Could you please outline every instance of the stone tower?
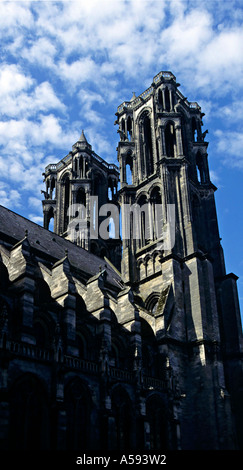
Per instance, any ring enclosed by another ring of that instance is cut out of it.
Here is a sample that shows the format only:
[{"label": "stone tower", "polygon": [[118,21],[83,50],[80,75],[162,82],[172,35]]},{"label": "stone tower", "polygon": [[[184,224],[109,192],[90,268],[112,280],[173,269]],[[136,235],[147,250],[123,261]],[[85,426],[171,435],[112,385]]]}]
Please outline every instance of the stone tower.
[{"label": "stone tower", "polygon": [[[211,181],[208,166],[207,143],[204,139],[208,131],[202,132],[203,114],[197,102],[189,102],[178,89],[179,85],[171,72],[161,72],[154,77],[152,85],[140,95],[122,103],[117,110],[115,123],[119,126],[120,141],[118,145],[118,156],[121,186],[119,197],[121,207],[133,207],[123,218],[123,249],[122,274],[124,282],[133,289],[135,301],[140,311],[146,313],[146,317],[156,335],[160,351],[178,374],[178,385],[184,397],[181,403],[181,411],[184,417],[181,432],[185,432],[188,448],[193,440],[194,447],[207,448],[209,441],[214,448],[223,444],[226,448],[232,446],[233,437],[229,398],[231,394],[233,406],[239,405],[239,384],[232,379],[238,375],[242,377],[241,359],[243,350],[241,322],[238,302],[236,282],[237,277],[233,274],[226,275],[223,254],[219,234],[214,195],[216,188]],[[162,208],[158,213],[156,207]]]},{"label": "stone tower", "polygon": [[48,229],[51,219],[54,218],[54,232],[74,242],[83,248],[99,256],[109,258],[116,267],[120,268],[120,240],[112,238],[108,233],[106,239],[99,236],[99,227],[104,217],[100,215],[100,207],[107,203],[117,204],[117,194],[119,175],[118,168],[113,164],[109,164],[94,152],[91,147],[82,131],[80,138],[72,147],[72,151],[56,164],[49,164],[43,173],[46,190],[41,192],[45,193],[43,202],[42,200],[44,219],[44,228]]}]

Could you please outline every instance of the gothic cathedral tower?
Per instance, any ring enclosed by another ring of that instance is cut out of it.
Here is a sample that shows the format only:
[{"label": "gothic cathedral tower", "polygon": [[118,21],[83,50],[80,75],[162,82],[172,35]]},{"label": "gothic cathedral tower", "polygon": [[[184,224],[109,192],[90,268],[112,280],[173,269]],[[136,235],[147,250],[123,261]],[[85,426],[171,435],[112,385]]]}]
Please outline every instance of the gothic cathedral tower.
[{"label": "gothic cathedral tower", "polygon": [[[119,193],[121,209],[129,207],[137,208],[123,218],[123,249],[122,274],[124,282],[133,289],[135,302],[140,313],[150,324],[156,336],[161,353],[178,373],[178,386],[182,392],[181,409],[185,417],[191,415],[189,424],[184,418],[182,429],[186,430],[188,441],[197,439],[193,446],[203,448],[209,441],[214,449],[219,445],[219,429],[225,429],[224,446],[230,448],[234,439],[230,417],[228,396],[231,395],[233,406],[239,403],[238,386],[233,379],[238,373],[242,383],[241,357],[243,350],[241,323],[236,286],[236,277],[233,273],[226,275],[222,248],[219,235],[214,195],[216,188],[210,180],[207,151],[208,143],[204,141],[207,131],[202,131],[202,110],[196,102],[189,102],[178,89],[179,85],[171,72],[161,72],[154,77],[152,85],[137,98],[134,93],[131,101],[125,101],[118,107],[116,123],[119,127],[120,141],[118,145],[118,156],[121,188]],[[161,207],[160,216],[156,216],[156,207]],[[218,429],[214,429],[217,421]]]},{"label": "gothic cathedral tower", "polygon": [[99,227],[104,217],[100,216],[100,207],[108,203],[117,204],[117,194],[119,175],[118,168],[113,164],[109,164],[94,152],[82,131],[80,138],[72,147],[72,151],[56,164],[49,164],[45,169],[43,174],[46,187],[46,191],[42,191],[44,194],[44,200],[42,201],[44,221],[43,222],[44,228],[49,229],[51,219],[54,219],[53,228],[54,232],[66,238],[87,250],[103,258],[106,257],[120,270],[121,247],[120,239],[115,239],[109,236],[108,231],[105,239],[99,236]]}]

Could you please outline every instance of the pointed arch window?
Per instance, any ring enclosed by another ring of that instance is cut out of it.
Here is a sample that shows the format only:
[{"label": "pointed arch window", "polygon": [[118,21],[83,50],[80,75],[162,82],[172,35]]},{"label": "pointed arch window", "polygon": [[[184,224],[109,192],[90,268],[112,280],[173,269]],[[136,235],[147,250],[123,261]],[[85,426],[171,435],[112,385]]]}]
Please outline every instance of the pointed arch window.
[{"label": "pointed arch window", "polygon": [[49,427],[50,423],[48,409],[46,392],[42,386],[42,383],[36,378],[30,374],[26,374],[17,381],[12,388],[9,399],[10,413],[10,441],[13,450],[47,450],[49,447],[49,436],[50,438]]},{"label": "pointed arch window", "polygon": [[193,117],[192,120],[192,132],[193,140],[195,143],[198,139],[197,123],[195,117]]},{"label": "pointed arch window", "polygon": [[94,195],[98,196],[98,208],[99,208],[104,204],[107,202],[108,185],[106,180],[104,174],[99,171],[97,171],[94,178],[93,183],[93,187]]},{"label": "pointed arch window", "polygon": [[47,229],[51,231],[53,231],[54,227],[54,211],[53,207],[51,207],[48,212],[47,214],[46,223],[46,225],[45,223]]},{"label": "pointed arch window", "polygon": [[66,388],[64,395],[64,404],[67,415],[67,450],[78,449],[90,449],[91,423],[90,424],[91,404],[91,398],[88,391],[79,379],[74,379]]},{"label": "pointed arch window", "polygon": [[162,215],[162,201],[159,187],[155,187],[151,193],[150,201],[152,214],[151,220],[152,218],[152,230],[153,240],[159,239],[162,235],[162,228],[163,224]]},{"label": "pointed arch window", "polygon": [[176,155],[176,136],[175,127],[173,122],[168,122],[165,129],[165,137],[166,149],[166,153],[167,157],[175,157]]},{"label": "pointed arch window", "polygon": [[113,392],[112,401],[112,412],[114,416],[115,420],[114,439],[114,444],[115,450],[124,451],[129,449],[131,445],[131,409],[130,400],[126,392],[119,388]]},{"label": "pointed arch window", "polygon": [[196,162],[197,176],[198,182],[202,184],[206,182],[206,174],[204,160],[203,156],[200,151],[198,151],[196,157]]},{"label": "pointed arch window", "polygon": [[152,139],[151,126],[151,122],[149,117],[147,114],[144,119],[144,138],[145,156],[146,162],[147,176],[154,173],[153,151],[152,146]]},{"label": "pointed arch window", "polygon": [[133,160],[131,154],[129,153],[126,159],[125,164],[125,179],[126,183],[130,185],[131,184],[133,183]]},{"label": "pointed arch window", "polygon": [[167,440],[166,417],[166,409],[160,397],[155,396],[151,396],[147,401],[146,405],[147,415],[147,419],[149,423],[150,429],[150,450],[159,450],[162,448],[167,448]]},{"label": "pointed arch window", "polygon": [[108,199],[111,201],[113,199],[114,191],[115,187],[114,189],[115,184],[114,186],[114,182],[111,177],[110,179],[109,177],[108,182]]},{"label": "pointed arch window", "polygon": [[55,199],[55,193],[56,185],[56,181],[54,177],[53,177],[51,181],[50,193],[50,197],[51,199]]},{"label": "pointed arch window", "polygon": [[140,128],[140,152],[141,170],[143,177],[147,177],[154,173],[153,147],[152,140],[152,134],[151,121],[150,116],[148,111],[146,111],[142,114],[139,126]]},{"label": "pointed arch window", "polygon": [[85,208],[86,206],[86,196],[84,188],[80,187],[82,188],[79,188],[77,193],[76,200],[77,204],[82,204]]},{"label": "pointed arch window", "polygon": [[70,181],[68,176],[66,176],[64,180],[64,231],[68,230],[67,229],[68,223],[68,210],[70,203]]},{"label": "pointed arch window", "polygon": [[130,138],[131,141],[132,135],[132,120],[131,116],[128,116],[127,123],[127,133]]},{"label": "pointed arch window", "polygon": [[169,112],[170,110],[170,96],[169,92],[168,87],[165,87],[164,95],[164,99],[165,101],[164,106],[165,110]]},{"label": "pointed arch window", "polygon": [[142,196],[141,196],[137,203],[139,207],[138,208],[136,212],[136,219],[137,219],[134,224],[138,230],[139,248],[141,248],[147,244],[148,244],[150,237],[150,228],[149,209],[149,205],[147,202],[146,196],[144,195]]},{"label": "pointed arch window", "polygon": [[157,368],[157,362],[156,358],[157,354],[157,347],[154,332],[152,328],[146,320],[141,319],[141,329],[142,351],[142,360],[143,370],[146,375],[151,377],[156,376],[158,371]]}]

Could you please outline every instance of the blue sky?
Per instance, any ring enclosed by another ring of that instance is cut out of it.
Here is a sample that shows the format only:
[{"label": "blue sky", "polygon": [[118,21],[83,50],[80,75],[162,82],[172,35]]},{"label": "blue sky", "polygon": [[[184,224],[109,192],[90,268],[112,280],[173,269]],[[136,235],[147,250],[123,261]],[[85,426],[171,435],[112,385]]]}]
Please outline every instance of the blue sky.
[{"label": "blue sky", "polygon": [[153,77],[161,70],[171,70],[181,85],[179,90],[191,101],[197,101],[205,114],[203,129],[207,131],[209,162],[212,182],[219,188],[215,196],[217,205],[220,233],[225,254],[227,272],[233,272],[239,276],[238,287],[242,306],[243,300],[242,206],[243,148],[243,0],[207,0],[128,0],[32,1],[14,1],[0,1],[0,204],[42,225],[41,189],[43,189],[42,174],[47,163],[56,162],[67,154],[80,135],[83,128],[95,152],[111,163],[116,163],[117,130],[114,123],[117,106],[132,97],[133,91],[138,95],[151,85]]}]

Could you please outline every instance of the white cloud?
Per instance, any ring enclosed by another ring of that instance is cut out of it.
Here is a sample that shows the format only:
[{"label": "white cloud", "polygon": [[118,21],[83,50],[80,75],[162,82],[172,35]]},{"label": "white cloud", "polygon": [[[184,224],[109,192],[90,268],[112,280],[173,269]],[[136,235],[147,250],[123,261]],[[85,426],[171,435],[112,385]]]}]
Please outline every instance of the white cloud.
[{"label": "white cloud", "polygon": [[25,75],[19,66],[15,64],[4,64],[0,70],[0,112],[6,116],[12,117],[25,116],[26,119],[29,116],[38,114],[40,112],[46,112],[52,109],[62,112],[64,112],[66,108],[65,106],[56,95],[50,83],[46,81],[39,84],[29,75]]},{"label": "white cloud", "polygon": [[0,96],[2,100],[6,94],[13,96],[24,90],[29,89],[33,84],[33,79],[29,76],[24,75],[21,70],[20,67],[15,64],[2,64],[0,71]]},{"label": "white cloud", "polygon": [[237,123],[241,124],[243,119],[243,100],[239,98],[239,99],[235,100],[224,106],[222,106],[218,108],[214,111],[214,115],[220,117],[225,121],[227,122],[227,124]]},{"label": "white cloud", "polygon": [[52,87],[49,82],[43,82],[35,88],[33,95],[31,98],[32,104],[33,102],[33,109],[36,109],[42,111],[47,111],[51,109],[55,109],[63,112],[66,110],[66,106],[62,103],[56,95]]},{"label": "white cloud", "polygon": [[[242,71],[243,73],[243,33],[242,28],[236,28],[238,29],[223,31],[214,37],[201,52],[198,64],[197,78],[199,81],[199,85],[208,86],[210,85],[211,91],[215,92],[216,89],[224,94],[229,88],[233,89],[235,86],[235,81],[233,77],[237,77],[237,82],[238,86],[243,84]],[[199,79],[199,70],[201,73],[202,79]]]},{"label": "white cloud", "polygon": [[161,31],[160,42],[161,46],[166,45],[162,54],[162,57],[165,53],[173,61],[178,58],[181,64],[186,59],[192,66],[191,62],[197,58],[198,53],[202,51],[205,46],[211,39],[213,33],[212,30],[212,18],[204,8],[192,11],[187,14],[182,13],[175,17],[174,22],[167,28]]},{"label": "white cloud", "polygon": [[4,183],[0,183],[0,205],[6,206],[7,207],[11,209],[20,207],[21,195],[19,191],[15,189],[10,189],[8,185]]},{"label": "white cloud", "polygon": [[[3,152],[11,155],[16,153],[16,149],[22,150],[31,146],[38,147],[47,144],[53,144],[57,147],[62,147],[71,143],[73,136],[73,131],[64,132],[61,124],[59,118],[52,114],[48,115],[40,115],[38,121],[33,121],[26,119],[19,120],[13,119],[6,121],[0,121],[0,143],[3,147]],[[33,155],[33,160],[35,159],[35,155]]]},{"label": "white cloud", "polygon": [[84,57],[83,59],[78,60],[68,63],[66,61],[62,60],[59,62],[57,67],[59,76],[61,78],[70,86],[71,85],[73,91],[78,86],[85,82],[90,81],[96,81],[98,77],[98,67],[92,58],[88,57]]},{"label": "white cloud", "polygon": [[40,37],[36,41],[32,40],[30,47],[26,47],[20,52],[21,56],[27,60],[32,63],[37,63],[43,67],[54,67],[54,59],[57,52],[56,47],[51,40],[44,37]]},{"label": "white cloud", "polygon": [[78,93],[78,98],[81,104],[81,106],[80,117],[85,116],[86,121],[90,123],[93,123],[93,125],[101,126],[105,124],[105,122],[104,115],[99,112],[96,110],[92,109],[92,106],[103,105],[105,104],[105,97],[95,92],[89,91],[85,89],[81,89]]},{"label": "white cloud", "polygon": [[238,168],[243,168],[243,155],[242,151],[243,147],[243,132],[238,131],[228,131],[216,130],[215,135],[217,139],[216,145],[217,151],[220,155],[222,162],[227,166]]},{"label": "white cloud", "polygon": [[41,194],[39,198],[38,198],[35,196],[30,196],[28,199],[28,205],[31,209],[36,211],[36,212],[41,214],[42,212]]},{"label": "white cloud", "polygon": [[18,29],[23,27],[28,28],[33,27],[34,20],[31,11],[28,7],[31,3],[29,2],[0,1],[0,30],[4,36],[10,36]]}]

